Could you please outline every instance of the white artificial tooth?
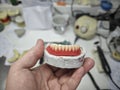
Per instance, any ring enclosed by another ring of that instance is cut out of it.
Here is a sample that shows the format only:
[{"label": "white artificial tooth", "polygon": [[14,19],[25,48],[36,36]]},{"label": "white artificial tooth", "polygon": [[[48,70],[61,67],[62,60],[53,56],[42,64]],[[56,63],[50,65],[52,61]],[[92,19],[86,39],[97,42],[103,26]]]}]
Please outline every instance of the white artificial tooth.
[{"label": "white artificial tooth", "polygon": [[53,50],[54,47],[52,43],[50,46],[50,48],[52,48]]},{"label": "white artificial tooth", "polygon": [[61,45],[61,50],[64,51],[65,51],[65,46],[63,45]]},{"label": "white artificial tooth", "polygon": [[68,45],[65,45],[65,51],[68,51]]},{"label": "white artificial tooth", "polygon": [[58,50],[61,51],[62,50],[62,46],[60,45],[58,45]]},{"label": "white artificial tooth", "polygon": [[71,51],[72,50],[72,46],[70,46],[72,45],[68,46],[68,50]]},{"label": "white artificial tooth", "polygon": [[72,50],[74,53],[75,49],[75,46],[73,44],[72,46]]},{"label": "white artificial tooth", "polygon": [[55,44],[52,44],[52,49],[55,50]]},{"label": "white artificial tooth", "polygon": [[55,50],[56,50],[56,44],[52,44],[52,49]]},{"label": "white artificial tooth", "polygon": [[78,51],[80,48],[80,46],[76,45]]},{"label": "white artificial tooth", "polygon": [[56,44],[54,47],[55,52],[56,51],[58,50],[58,46]]},{"label": "white artificial tooth", "polygon": [[69,51],[69,45],[67,45],[67,51]]},{"label": "white artificial tooth", "polygon": [[77,46],[75,44],[74,48],[76,52],[77,50]]},{"label": "white artificial tooth", "polygon": [[65,52],[67,48],[66,49],[66,44],[64,47]]},{"label": "white artificial tooth", "polygon": [[53,49],[54,49],[54,48],[53,44],[50,44],[50,48]]}]

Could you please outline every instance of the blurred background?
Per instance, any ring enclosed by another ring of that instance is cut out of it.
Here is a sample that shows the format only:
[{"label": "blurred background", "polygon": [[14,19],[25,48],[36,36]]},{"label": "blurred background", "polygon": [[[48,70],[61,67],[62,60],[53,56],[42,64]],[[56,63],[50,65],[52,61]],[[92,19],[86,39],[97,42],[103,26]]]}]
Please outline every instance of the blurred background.
[{"label": "blurred background", "polygon": [[[40,38],[44,40],[45,44],[53,42],[59,43],[76,44],[81,46],[85,48],[87,52],[85,57],[92,57],[95,62],[95,66],[90,72],[85,75],[77,89],[78,90],[120,90],[120,0],[0,0],[0,90],[5,90],[6,79],[10,66],[27,52],[28,49],[35,45],[36,41]],[[44,63],[44,59],[40,61],[34,66],[36,67]]]}]

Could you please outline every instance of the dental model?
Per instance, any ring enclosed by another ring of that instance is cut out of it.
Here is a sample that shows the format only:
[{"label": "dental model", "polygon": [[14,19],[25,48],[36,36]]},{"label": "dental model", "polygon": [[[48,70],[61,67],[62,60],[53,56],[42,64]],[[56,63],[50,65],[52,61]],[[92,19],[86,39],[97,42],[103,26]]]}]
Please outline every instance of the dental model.
[{"label": "dental model", "polygon": [[85,50],[81,47],[77,45],[70,45],[54,44],[48,44],[45,49],[44,56],[45,63],[46,63],[53,66],[61,68],[79,68],[83,63],[84,62]]}]

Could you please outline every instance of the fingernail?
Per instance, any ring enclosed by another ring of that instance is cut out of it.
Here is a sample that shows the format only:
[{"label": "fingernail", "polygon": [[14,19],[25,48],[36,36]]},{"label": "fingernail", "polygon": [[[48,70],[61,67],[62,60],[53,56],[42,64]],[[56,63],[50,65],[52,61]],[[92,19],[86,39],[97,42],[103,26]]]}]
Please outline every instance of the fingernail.
[{"label": "fingernail", "polygon": [[94,60],[90,59],[92,60],[88,62],[88,65],[92,67],[94,66]]},{"label": "fingernail", "polygon": [[89,57],[85,59],[90,60],[86,63],[90,66],[93,66],[95,62],[94,61],[94,60]]}]

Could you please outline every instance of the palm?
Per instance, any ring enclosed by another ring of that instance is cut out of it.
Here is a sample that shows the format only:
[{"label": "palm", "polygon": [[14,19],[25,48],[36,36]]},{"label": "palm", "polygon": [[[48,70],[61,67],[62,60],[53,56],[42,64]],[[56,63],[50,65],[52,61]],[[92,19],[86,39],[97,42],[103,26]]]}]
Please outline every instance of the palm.
[{"label": "palm", "polygon": [[33,82],[37,82],[38,87],[37,85],[36,88],[37,86],[37,90],[75,90],[76,84],[72,89],[72,86],[69,86],[69,79],[71,76],[74,70],[61,69],[57,69],[56,72],[54,67],[54,71],[52,67],[51,69],[48,65],[43,65],[42,67],[38,68],[37,68],[33,71],[32,71],[34,78],[35,76],[35,81]]}]

